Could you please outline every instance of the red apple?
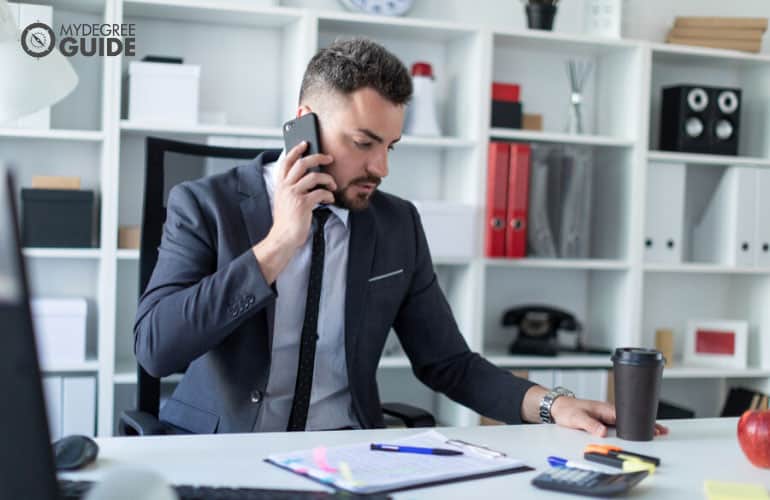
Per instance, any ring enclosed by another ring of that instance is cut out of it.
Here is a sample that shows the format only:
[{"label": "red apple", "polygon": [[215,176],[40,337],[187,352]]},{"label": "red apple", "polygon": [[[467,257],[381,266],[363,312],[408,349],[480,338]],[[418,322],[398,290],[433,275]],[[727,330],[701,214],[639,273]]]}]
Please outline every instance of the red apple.
[{"label": "red apple", "polygon": [[744,453],[751,463],[758,467],[766,468],[770,468],[770,410],[748,410],[739,419],[737,431],[739,443]]}]

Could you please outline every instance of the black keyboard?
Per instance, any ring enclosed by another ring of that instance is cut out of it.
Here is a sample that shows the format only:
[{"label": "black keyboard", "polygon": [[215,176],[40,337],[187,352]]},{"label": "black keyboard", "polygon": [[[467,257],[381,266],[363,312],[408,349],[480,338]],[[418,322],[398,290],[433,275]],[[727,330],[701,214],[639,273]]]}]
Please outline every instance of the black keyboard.
[{"label": "black keyboard", "polygon": [[[383,495],[364,496],[343,492],[336,492],[332,493],[322,491],[245,488],[210,487],[200,486],[176,485],[172,487],[176,492],[180,500],[308,500],[327,500],[365,498],[370,499],[378,498],[382,499],[391,498]],[[81,481],[59,480],[60,500],[81,500],[95,483],[88,481]]]}]

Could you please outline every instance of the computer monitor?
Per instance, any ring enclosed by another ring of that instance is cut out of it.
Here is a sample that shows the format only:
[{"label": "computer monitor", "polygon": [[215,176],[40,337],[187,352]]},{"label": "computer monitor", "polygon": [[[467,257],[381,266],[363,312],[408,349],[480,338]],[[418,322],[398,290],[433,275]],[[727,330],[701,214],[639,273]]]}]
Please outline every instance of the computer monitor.
[{"label": "computer monitor", "polygon": [[50,500],[58,497],[57,485],[31,315],[26,275],[21,249],[13,179],[7,171],[0,167],[0,499],[33,499]]}]

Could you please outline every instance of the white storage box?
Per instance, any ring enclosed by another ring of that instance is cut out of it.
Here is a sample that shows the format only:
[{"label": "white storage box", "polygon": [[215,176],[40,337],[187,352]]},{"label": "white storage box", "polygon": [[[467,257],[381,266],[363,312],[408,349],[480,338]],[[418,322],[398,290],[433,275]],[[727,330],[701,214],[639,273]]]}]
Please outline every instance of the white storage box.
[{"label": "white storage box", "polygon": [[129,120],[139,122],[160,122],[191,125],[198,124],[199,86],[200,66],[192,65],[146,62],[133,61],[129,66]]},{"label": "white storage box", "polygon": [[431,201],[413,201],[415,206],[419,212],[430,250],[432,258],[472,258],[475,251],[477,240],[475,231],[476,211],[473,206],[459,203]]},{"label": "white storage box", "polygon": [[41,299],[32,299],[31,307],[41,366],[45,368],[65,364],[86,362],[87,301],[83,299]]}]

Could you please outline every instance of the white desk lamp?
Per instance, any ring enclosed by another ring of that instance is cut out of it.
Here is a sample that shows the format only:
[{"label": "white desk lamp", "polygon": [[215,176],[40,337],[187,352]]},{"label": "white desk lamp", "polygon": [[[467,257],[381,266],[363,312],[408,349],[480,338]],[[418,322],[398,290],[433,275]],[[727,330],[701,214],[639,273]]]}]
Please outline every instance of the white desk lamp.
[{"label": "white desk lamp", "polygon": [[53,104],[68,95],[78,83],[78,78],[69,61],[55,48],[51,53],[41,58],[35,58],[24,52],[20,43],[20,35],[8,4],[7,0],[0,0],[0,123],[30,114]]}]

